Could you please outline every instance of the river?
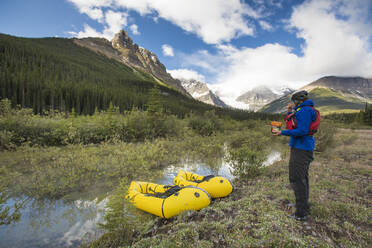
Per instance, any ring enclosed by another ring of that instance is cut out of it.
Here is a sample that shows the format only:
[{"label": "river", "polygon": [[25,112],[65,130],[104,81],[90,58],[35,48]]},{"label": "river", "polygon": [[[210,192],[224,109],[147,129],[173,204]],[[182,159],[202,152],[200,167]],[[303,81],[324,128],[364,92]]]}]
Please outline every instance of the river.
[{"label": "river", "polygon": [[[21,217],[19,221],[13,224],[0,226],[0,248],[16,248],[71,247],[77,247],[83,242],[88,242],[97,238],[104,232],[98,227],[98,223],[102,223],[106,204],[108,200],[108,192],[98,192],[95,194],[89,193],[89,197],[84,196],[84,192],[76,192],[75,199],[65,200],[40,200],[20,198],[7,200],[6,206],[12,206],[15,201],[27,201],[21,211]],[[177,174],[180,169],[193,172],[202,175],[208,175],[212,174],[222,176],[232,180],[234,176],[230,173],[232,169],[230,165],[222,160],[220,164],[211,166],[206,163],[198,161],[190,161],[186,160],[178,165],[172,165],[164,169],[164,175],[155,182],[162,184],[173,184],[173,179]],[[280,151],[272,151],[264,163],[266,167],[281,159]]]}]

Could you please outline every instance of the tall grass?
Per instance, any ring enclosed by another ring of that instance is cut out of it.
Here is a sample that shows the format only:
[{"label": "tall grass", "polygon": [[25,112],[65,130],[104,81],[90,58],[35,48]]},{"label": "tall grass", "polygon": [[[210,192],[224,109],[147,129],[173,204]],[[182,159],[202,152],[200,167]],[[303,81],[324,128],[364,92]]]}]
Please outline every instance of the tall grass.
[{"label": "tall grass", "polygon": [[323,120],[321,123],[317,133],[315,134],[316,144],[315,151],[320,152],[324,152],[331,147],[334,143],[334,136],[336,132],[336,128],[332,122]]},{"label": "tall grass", "polygon": [[61,113],[53,111],[42,116],[33,114],[31,109],[10,109],[10,103],[7,99],[0,101],[0,149],[13,149],[23,144],[47,146],[62,146],[70,144],[97,144],[108,141],[141,142],[158,138],[167,138],[172,137],[176,138],[182,135],[190,129],[196,134],[204,136],[210,136],[223,131],[223,124],[234,121],[228,120],[224,121],[217,116],[214,112],[206,112],[203,116],[191,115],[187,118],[181,119],[173,115],[155,112],[156,113],[134,109],[121,114],[115,106],[104,112],[96,112],[90,116],[79,116],[74,113]]}]

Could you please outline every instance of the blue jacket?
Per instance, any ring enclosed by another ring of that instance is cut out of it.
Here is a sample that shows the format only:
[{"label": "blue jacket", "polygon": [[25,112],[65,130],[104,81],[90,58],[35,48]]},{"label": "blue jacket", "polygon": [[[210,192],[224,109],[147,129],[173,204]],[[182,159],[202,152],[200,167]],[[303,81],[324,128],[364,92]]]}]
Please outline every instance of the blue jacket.
[{"label": "blue jacket", "polygon": [[305,101],[297,107],[297,111],[295,114],[297,121],[298,126],[296,129],[288,130],[284,130],[280,133],[283,135],[290,136],[290,140],[289,145],[290,147],[310,151],[314,150],[315,144],[315,140],[313,136],[307,135],[311,124],[316,119],[316,115],[315,111],[311,108],[306,106],[312,106],[314,105],[313,101],[310,99]]}]

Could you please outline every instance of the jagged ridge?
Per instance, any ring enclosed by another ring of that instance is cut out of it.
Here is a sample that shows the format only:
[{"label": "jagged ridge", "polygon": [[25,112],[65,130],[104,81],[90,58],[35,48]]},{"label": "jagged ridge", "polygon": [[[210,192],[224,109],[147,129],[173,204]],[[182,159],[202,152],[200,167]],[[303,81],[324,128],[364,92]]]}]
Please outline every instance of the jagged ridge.
[{"label": "jagged ridge", "polygon": [[166,68],[160,61],[156,55],[150,51],[135,44],[126,31],[122,30],[116,34],[111,42],[103,38],[92,38],[74,39],[74,42],[79,45],[86,47],[96,52],[123,63],[141,74],[141,71],[145,71],[151,75],[160,83],[164,83],[187,95],[188,95],[187,91],[182,86],[180,81],[171,77],[170,73],[167,73]]},{"label": "jagged ridge", "polygon": [[206,103],[217,106],[222,107],[228,107],[220,98],[211,91],[205,83],[198,81],[194,79],[178,79],[181,81],[182,85],[186,90],[193,98],[203,102]]}]

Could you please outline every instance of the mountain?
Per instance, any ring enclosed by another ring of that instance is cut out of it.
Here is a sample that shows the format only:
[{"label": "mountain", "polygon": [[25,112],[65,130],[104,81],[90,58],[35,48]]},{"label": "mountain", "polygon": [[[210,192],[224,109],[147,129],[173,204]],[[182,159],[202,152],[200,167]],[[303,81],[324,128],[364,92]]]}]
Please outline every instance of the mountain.
[{"label": "mountain", "polygon": [[361,99],[363,102],[366,99],[372,99],[372,79],[367,79],[360,77],[343,77],[327,76],[329,77],[324,77],[309,84],[301,88],[305,90],[310,91],[316,88],[329,88],[342,94],[346,97],[357,98]]},{"label": "mountain", "polygon": [[181,92],[188,95],[187,91],[182,86],[180,81],[171,77],[171,75],[166,71],[166,67],[161,63],[156,55],[150,51],[135,44],[126,31],[122,30],[115,35],[111,42],[103,38],[90,38],[74,39],[74,42],[79,45],[87,48],[123,63],[137,73],[146,72],[153,76],[155,80],[160,83],[164,83]]},{"label": "mountain", "polygon": [[258,86],[247,92],[243,94],[236,99],[236,101],[241,102],[247,105],[248,110],[255,111],[259,110],[261,108],[265,105],[281,97],[281,96],[289,94],[293,92],[293,90],[287,87],[284,87],[276,89],[270,89],[269,87],[265,86]]},{"label": "mountain", "polygon": [[[97,38],[90,38],[84,39],[84,43],[96,49],[88,49],[76,43],[82,40],[61,38],[23,38],[0,34],[0,99],[9,98],[14,108],[17,104],[23,107],[32,108],[35,113],[42,113],[52,110],[58,110],[62,112],[69,112],[73,110],[78,114],[92,114],[96,110],[107,110],[111,102],[122,111],[130,110],[134,108],[146,109],[155,102],[160,105],[164,111],[178,115],[183,116],[191,111],[201,113],[213,109],[213,106],[196,101],[189,96],[155,79],[154,76],[139,68],[125,63],[121,52],[115,49],[108,40]],[[148,66],[156,72],[155,66],[158,60],[153,57],[153,64]]]},{"label": "mountain", "polygon": [[195,99],[203,102],[209,104],[214,105],[220,107],[228,107],[220,98],[211,91],[205,83],[192,79],[178,79],[181,81],[183,88],[185,88],[188,93]]},{"label": "mountain", "polygon": [[[309,97],[314,100],[317,108],[324,113],[337,112],[348,112],[357,111],[364,108],[366,102],[372,102],[372,79],[368,79],[360,77],[344,77],[328,76],[319,79],[303,87],[298,90],[307,90],[309,93]],[[285,112],[287,104],[291,102],[290,97],[291,97],[290,93],[284,96],[271,102],[259,110],[263,112],[276,113]]]}]

